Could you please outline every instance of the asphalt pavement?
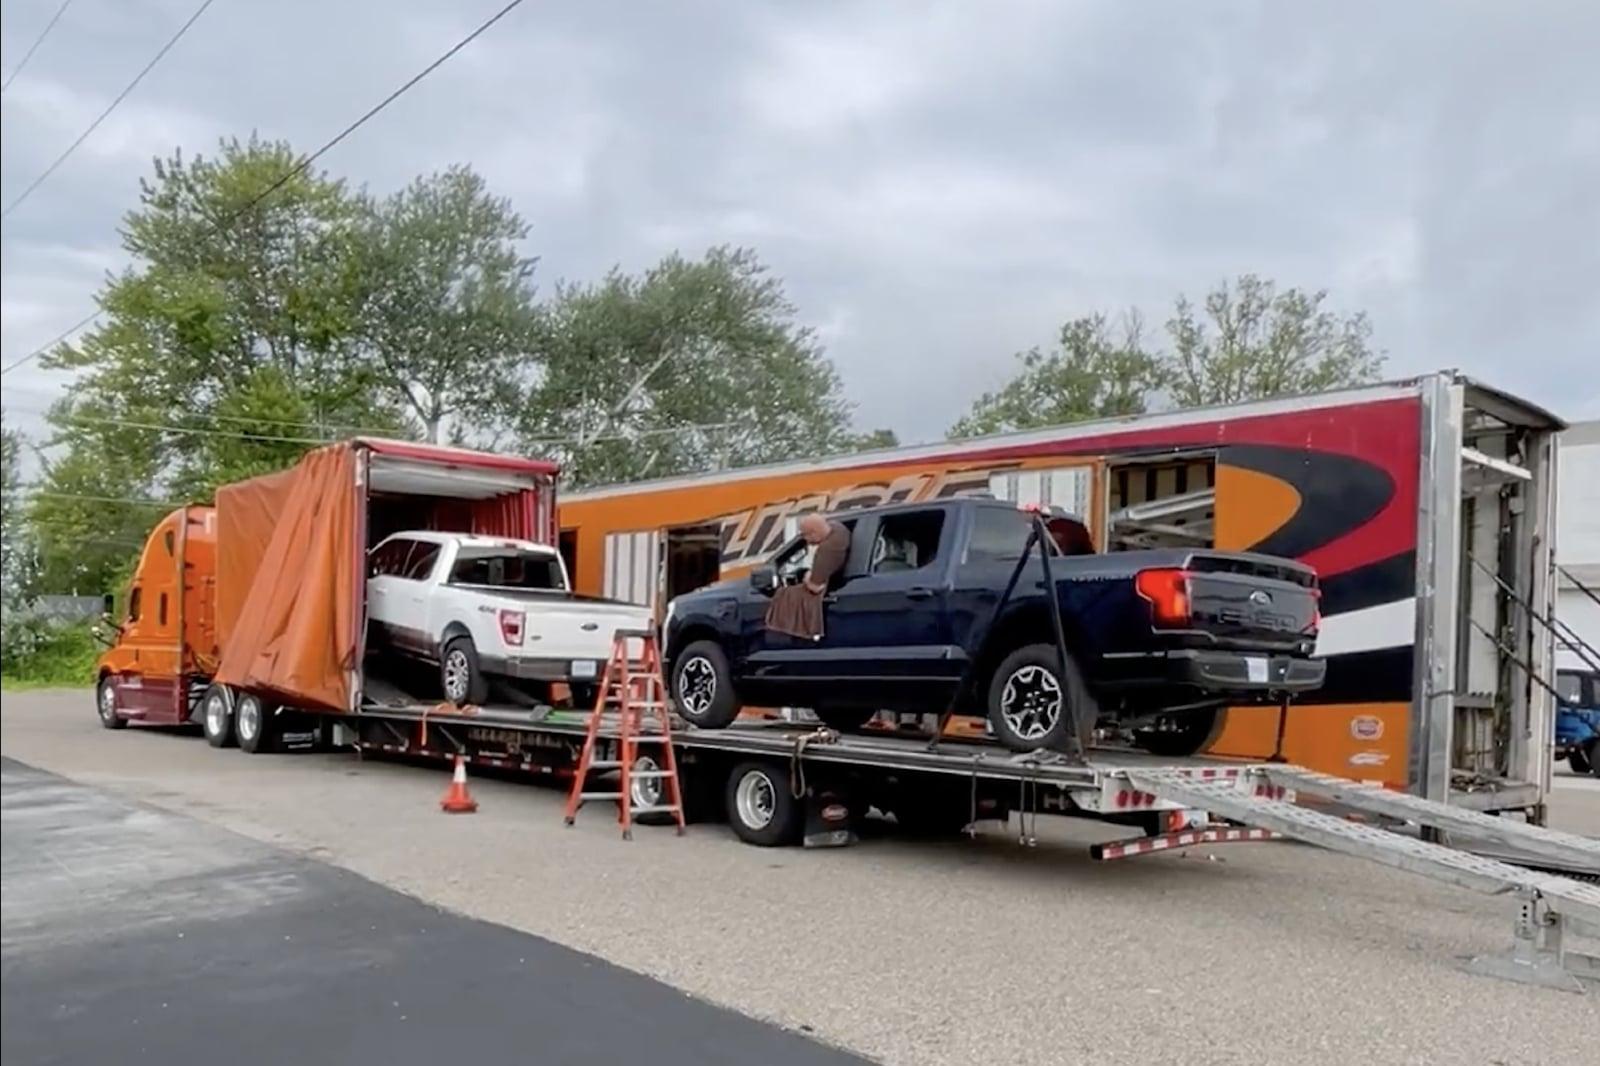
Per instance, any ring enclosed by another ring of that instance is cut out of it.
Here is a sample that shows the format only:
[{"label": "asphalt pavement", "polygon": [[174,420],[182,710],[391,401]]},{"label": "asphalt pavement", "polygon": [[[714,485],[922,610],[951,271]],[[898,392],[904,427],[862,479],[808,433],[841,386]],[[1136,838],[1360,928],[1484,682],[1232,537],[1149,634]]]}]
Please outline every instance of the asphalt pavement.
[{"label": "asphalt pavement", "polygon": [[[586,809],[573,828],[563,825],[560,789],[473,774],[478,814],[447,817],[438,808],[448,769],[337,753],[257,755],[211,749],[200,737],[138,726],[110,733],[98,725],[90,691],[4,693],[0,745],[5,755],[129,801],[141,812],[171,812],[319,865],[326,863],[447,911],[508,927],[659,980],[696,998],[895,1066],[967,1066],[977,1063],[1113,1066],[1361,1063],[1366,1066],[1593,1066],[1600,994],[1582,996],[1477,976],[1462,969],[1464,959],[1509,950],[1516,903],[1307,846],[1285,843],[1225,845],[1109,863],[1091,861],[1086,847],[1129,831],[1073,819],[1040,818],[1037,847],[1019,845],[1017,824],[986,824],[975,840],[930,841],[875,835],[847,849],[759,849],[742,844],[725,825],[693,825],[685,837],[643,826],[625,843],[607,811]],[[1561,769],[1550,805],[1554,825],[1600,836],[1600,788]],[[344,983],[390,980],[385,962],[350,978],[347,949],[325,929],[300,965],[346,969]],[[93,920],[99,897],[61,894],[53,936]],[[96,883],[162,864],[163,849],[153,841],[129,849],[113,874],[79,875]],[[204,875],[213,907],[237,908],[229,886],[276,887],[275,879]],[[392,993],[361,998],[369,1016],[397,1026],[394,1004],[416,1002]],[[456,960],[441,983],[509,969],[491,950],[475,970]],[[299,944],[316,917],[286,900],[284,931]],[[500,1023],[534,1032],[533,995],[521,995]],[[500,1063],[507,1055],[476,1055],[466,1035],[449,1066]],[[398,931],[370,920],[342,925],[385,945]],[[13,922],[12,858],[5,857],[5,919]],[[518,1062],[570,1062],[531,1045]],[[413,917],[423,949],[440,928]],[[203,1061],[231,1058],[234,1045],[223,1038]],[[168,999],[141,1002],[138,1018],[149,1019]],[[673,1061],[654,1039],[646,1061]],[[756,1066],[779,1059],[760,1051],[742,1059]],[[1571,946],[1595,953],[1600,942],[1575,938]],[[194,1046],[163,1064],[195,1061]],[[607,1017],[606,1029],[638,1023]]]},{"label": "asphalt pavement", "polygon": [[535,936],[450,913],[326,864],[298,857],[193,819],[143,806],[6,759],[0,765],[0,815],[3,819],[3,1057],[7,1065],[227,1062],[231,1066],[292,1063],[406,1064],[509,1063],[783,1064],[821,1066],[865,1061],[699,1000],[651,979]]}]

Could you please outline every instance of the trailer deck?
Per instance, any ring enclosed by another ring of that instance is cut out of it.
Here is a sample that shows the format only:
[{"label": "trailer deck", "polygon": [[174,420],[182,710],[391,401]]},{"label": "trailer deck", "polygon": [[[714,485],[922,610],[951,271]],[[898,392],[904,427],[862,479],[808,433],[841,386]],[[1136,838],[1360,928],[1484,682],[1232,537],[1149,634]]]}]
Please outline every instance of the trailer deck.
[{"label": "trailer deck", "polygon": [[[798,782],[841,774],[937,779],[950,788],[970,787],[974,820],[1019,812],[1025,820],[1040,813],[1064,814],[1146,827],[1143,839],[1093,848],[1093,857],[1108,860],[1197,845],[1288,838],[1516,902],[1511,954],[1472,960],[1475,972],[1581,992],[1586,981],[1600,981],[1600,958],[1571,949],[1566,936],[1600,937],[1600,885],[1585,882],[1600,877],[1600,841],[1283,764],[1196,757],[1173,759],[1125,749],[1095,748],[1083,763],[1051,752],[1019,754],[978,738],[946,738],[933,748],[926,733],[883,729],[845,735],[800,722],[743,719],[724,730],[674,729],[673,741],[689,771],[710,760],[785,761]],[[575,765],[590,715],[585,712],[499,705],[460,711],[445,705],[369,701],[347,726],[360,750],[398,755],[460,757],[472,763],[539,774],[565,774]],[[979,791],[1007,798],[987,815],[978,806]],[[615,736],[607,722],[599,735]]]}]

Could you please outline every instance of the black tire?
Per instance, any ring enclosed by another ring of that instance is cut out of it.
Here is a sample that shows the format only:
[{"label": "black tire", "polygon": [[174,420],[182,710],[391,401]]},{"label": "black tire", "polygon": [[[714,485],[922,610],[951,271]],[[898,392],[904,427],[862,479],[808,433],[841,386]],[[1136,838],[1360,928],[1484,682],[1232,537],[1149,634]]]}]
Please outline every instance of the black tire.
[{"label": "black tire", "polygon": [[235,701],[234,722],[235,732],[239,748],[249,754],[265,754],[277,750],[280,722],[274,705],[252,693],[238,693]]},{"label": "black tire", "polygon": [[747,843],[766,847],[787,846],[799,842],[804,826],[803,804],[793,796],[786,768],[778,764],[761,762],[746,762],[735,767],[729,776],[725,793],[726,818],[740,839]]},{"label": "black tire", "polygon": [[740,710],[740,703],[726,656],[716,641],[705,640],[692,643],[680,653],[673,664],[671,694],[676,711],[684,720],[698,727],[713,729],[724,728],[733,722]]},{"label": "black tire", "polygon": [[233,694],[225,685],[212,684],[204,693],[200,707],[200,717],[207,742],[214,748],[229,747],[235,745]]},{"label": "black tire", "polygon": [[1089,747],[1099,710],[1077,667],[1070,657],[1062,663],[1053,644],[1032,644],[1008,654],[989,680],[986,703],[988,718],[996,739],[1012,750],[1024,752],[1046,748],[1068,751],[1074,727],[1085,750]]},{"label": "black tire", "polygon": [[839,732],[854,732],[860,730],[877,714],[876,710],[870,709],[866,710],[840,707],[824,708],[813,708],[813,712],[825,726]]},{"label": "black tire", "polygon": [[[630,788],[633,811],[643,807],[656,806],[667,802],[668,783],[666,778],[646,778],[630,777]],[[643,814],[633,814],[633,820],[642,825],[672,825],[676,823],[675,815],[669,811],[659,811]],[[662,769],[654,754],[642,752],[635,757],[634,772],[657,772]],[[617,802],[620,814],[621,803],[620,798]]]},{"label": "black tire", "polygon": [[103,728],[117,730],[126,728],[128,720],[119,716],[116,712],[117,703],[114,680],[110,675],[101,679],[96,688],[96,702],[97,716]]},{"label": "black tire", "polygon": [[1222,707],[1189,711],[1169,716],[1159,722],[1157,727],[1133,730],[1133,742],[1141,749],[1161,757],[1187,757],[1203,750],[1214,737],[1222,717]]},{"label": "black tire", "polygon": [[475,645],[468,636],[457,636],[446,641],[441,649],[439,672],[441,689],[446,701],[458,706],[484,704],[488,697],[488,681],[482,671]]}]

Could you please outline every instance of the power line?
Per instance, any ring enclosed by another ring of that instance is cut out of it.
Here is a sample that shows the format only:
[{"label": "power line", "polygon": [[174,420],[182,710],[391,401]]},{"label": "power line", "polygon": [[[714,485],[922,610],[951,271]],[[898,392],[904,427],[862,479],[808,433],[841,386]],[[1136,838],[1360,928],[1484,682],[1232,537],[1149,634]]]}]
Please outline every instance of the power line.
[{"label": "power line", "polygon": [[165,508],[183,506],[181,502],[141,498],[109,496],[38,490],[31,486],[18,486],[21,491],[12,494],[33,498],[136,505]]},{"label": "power line", "polygon": [[26,52],[16,67],[0,86],[0,94],[6,90],[26,66],[36,51],[58,22],[72,2],[72,0],[63,0],[61,5]]},{"label": "power line", "polygon": [[50,350],[99,318],[103,312],[97,309],[67,329],[57,334],[54,338],[0,369],[0,377],[36,358],[40,355]]},{"label": "power line", "polygon": [[[287,170],[264,191],[218,225],[230,225],[246,212],[254,207],[377,114],[521,4],[525,0],[512,0],[440,56],[308,157]],[[0,369],[0,377],[34,359],[98,318],[102,312],[97,310],[51,341]],[[206,0],[207,7],[213,0]]]},{"label": "power line", "polygon": [[512,0],[427,66],[346,127],[312,154],[284,173],[265,190],[228,219],[228,225],[269,196],[368,121],[521,4],[525,0]]},{"label": "power line", "polygon": [[100,114],[21,194],[0,212],[0,218],[7,216],[24,201],[81,145],[139,84],[212,4],[216,0],[204,0],[189,18]]}]

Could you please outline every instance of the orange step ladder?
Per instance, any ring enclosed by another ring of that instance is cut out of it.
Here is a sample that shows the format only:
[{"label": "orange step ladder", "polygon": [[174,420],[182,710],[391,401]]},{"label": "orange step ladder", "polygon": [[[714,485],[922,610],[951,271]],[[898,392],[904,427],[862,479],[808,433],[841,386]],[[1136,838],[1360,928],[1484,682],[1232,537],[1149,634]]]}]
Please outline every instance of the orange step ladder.
[{"label": "orange step ladder", "polygon": [[[672,812],[679,836],[685,832],[685,821],[658,641],[654,630],[616,630],[615,635],[565,809],[565,824],[573,825],[579,808],[590,800],[617,799],[623,838],[631,840],[632,822],[637,815]],[[648,778],[662,781],[661,803],[637,808],[633,803],[633,782]],[[618,771],[620,791],[587,790],[587,782],[591,771]],[[640,745],[660,745],[660,759],[650,758],[649,769],[636,769]],[[614,759],[596,758],[597,742],[615,739]],[[642,654],[636,661],[629,650],[632,640],[642,643]],[[617,712],[613,719],[607,711],[615,703]],[[653,715],[655,728],[645,727]]]}]

